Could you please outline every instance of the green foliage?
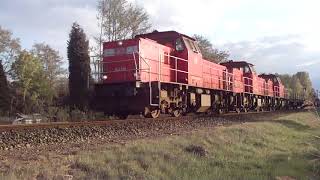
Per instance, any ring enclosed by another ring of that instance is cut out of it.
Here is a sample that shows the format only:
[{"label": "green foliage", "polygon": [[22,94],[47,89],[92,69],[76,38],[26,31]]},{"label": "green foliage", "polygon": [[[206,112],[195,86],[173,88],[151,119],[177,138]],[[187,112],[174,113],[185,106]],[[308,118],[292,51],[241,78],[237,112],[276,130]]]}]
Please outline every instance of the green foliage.
[{"label": "green foliage", "polygon": [[14,81],[13,83],[15,88],[16,88],[18,93],[22,96],[23,104],[23,111],[26,112],[39,111],[41,107],[43,107],[45,103],[49,101],[53,95],[53,90],[50,86],[48,82],[44,71],[42,62],[36,57],[32,54],[26,51],[23,51],[12,65],[11,70],[11,75]]},{"label": "green foliage", "polygon": [[58,82],[59,78],[63,73],[64,71],[62,68],[62,58],[59,54],[59,52],[48,45],[44,43],[36,43],[35,45],[34,43],[32,50],[31,49],[32,54],[38,58],[41,62],[43,65],[44,70],[46,77],[49,82],[50,86],[53,88],[55,88]]},{"label": "green foliage", "polygon": [[213,46],[211,42],[206,38],[204,36],[198,35],[195,34],[193,37],[197,41],[202,54],[203,58],[208,60],[211,61],[218,63],[220,62],[227,61],[229,56],[229,53],[225,51],[221,51],[217,49],[213,48]]},{"label": "green foliage", "polygon": [[8,84],[6,76],[3,67],[1,59],[0,62],[0,115],[2,111],[3,112],[8,112],[10,109],[10,96]]},{"label": "green foliage", "polygon": [[73,23],[69,38],[68,44],[67,51],[69,63],[69,89],[70,103],[71,107],[74,107],[78,109],[83,110],[88,109],[89,103],[89,93],[90,70],[89,43],[83,30],[77,23]]},{"label": "green foliage", "polygon": [[70,112],[69,108],[65,108],[61,107],[63,108],[58,108],[56,112],[56,120],[59,121],[63,121],[61,122],[68,121],[70,120],[69,110]]},{"label": "green foliage", "polygon": [[[10,108],[13,111],[20,111],[27,112],[40,111],[53,104],[53,100],[57,97],[58,93],[56,89],[58,89],[59,77],[62,73],[62,59],[57,51],[44,43],[36,43],[30,52],[20,50],[20,44],[19,39],[12,37],[12,33],[8,30],[4,29],[0,25],[0,60],[2,63],[5,75],[9,76],[10,82],[9,87],[14,95],[8,100],[9,95],[6,95],[10,92],[4,92],[9,90],[6,85],[1,86],[2,89],[1,96],[8,98],[2,100],[3,104],[10,104]],[[62,89],[60,86],[58,90]],[[5,82],[1,79],[2,83]],[[0,78],[3,78],[2,74]],[[10,103],[6,102],[10,100]]]},{"label": "green foliage", "polygon": [[71,117],[71,121],[80,121],[87,120],[86,113],[78,109],[74,109],[72,111],[71,109],[70,115]]}]

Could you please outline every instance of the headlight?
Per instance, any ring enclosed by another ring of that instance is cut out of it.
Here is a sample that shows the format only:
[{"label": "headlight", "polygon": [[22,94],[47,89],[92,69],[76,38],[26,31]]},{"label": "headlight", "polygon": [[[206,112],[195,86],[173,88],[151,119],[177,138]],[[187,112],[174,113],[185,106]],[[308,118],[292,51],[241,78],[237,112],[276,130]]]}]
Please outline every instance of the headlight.
[{"label": "headlight", "polygon": [[105,80],[109,77],[107,75],[103,75],[102,78],[104,80]]},{"label": "headlight", "polygon": [[141,86],[140,82],[136,81],[136,88],[140,88]]}]

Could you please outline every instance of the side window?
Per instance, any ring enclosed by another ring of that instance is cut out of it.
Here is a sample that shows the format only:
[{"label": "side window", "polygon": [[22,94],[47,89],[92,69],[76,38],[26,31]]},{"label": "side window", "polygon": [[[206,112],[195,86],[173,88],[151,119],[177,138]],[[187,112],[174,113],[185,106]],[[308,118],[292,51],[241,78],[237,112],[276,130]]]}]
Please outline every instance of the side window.
[{"label": "side window", "polygon": [[199,51],[198,50],[195,42],[189,39],[186,40],[189,46],[189,47],[193,52],[198,53]]},{"label": "side window", "polygon": [[163,60],[164,64],[169,64],[169,54],[166,52],[164,52]]},{"label": "side window", "polygon": [[184,49],[183,43],[181,39],[182,38],[178,38],[176,41],[175,46],[176,50],[179,51],[183,51]]},{"label": "side window", "polygon": [[198,43],[194,42],[194,44],[197,50],[197,52],[200,52],[200,47],[199,49]]}]

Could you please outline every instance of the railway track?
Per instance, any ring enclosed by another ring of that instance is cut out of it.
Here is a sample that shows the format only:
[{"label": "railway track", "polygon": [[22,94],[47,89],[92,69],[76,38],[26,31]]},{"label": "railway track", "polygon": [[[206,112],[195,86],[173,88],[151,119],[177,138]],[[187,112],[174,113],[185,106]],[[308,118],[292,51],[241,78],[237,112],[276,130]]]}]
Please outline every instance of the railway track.
[{"label": "railway track", "polygon": [[135,138],[154,137],[166,135],[185,133],[196,129],[220,126],[227,126],[247,122],[269,120],[275,116],[286,114],[294,111],[277,111],[275,112],[255,112],[241,113],[239,114],[233,113],[221,115],[188,115],[177,118],[164,116],[157,119],[149,119],[137,117],[133,117],[126,120],[85,121],[79,122],[70,122],[48,123],[32,124],[10,125],[0,125],[0,150],[7,150],[22,149],[33,147],[40,147],[55,146],[59,148],[61,145],[68,146],[68,144],[81,144],[92,141],[105,143],[117,141],[128,140]]},{"label": "railway track", "polygon": [[[105,126],[121,124],[134,123],[143,123],[147,122],[148,123],[158,121],[162,121],[166,120],[173,121],[185,121],[196,118],[213,118],[236,117],[240,117],[244,116],[260,114],[274,113],[276,112],[265,111],[263,112],[257,112],[235,113],[230,113],[218,115],[217,114],[213,115],[201,115],[189,114],[185,116],[182,116],[178,118],[164,115],[156,119],[148,118],[144,118],[137,116],[132,117],[125,120],[101,120],[89,121],[67,122],[56,122],[44,123],[22,124],[12,124],[0,125],[0,132],[7,131],[17,130],[36,129],[59,128],[70,128],[77,127],[100,126]],[[285,111],[280,111],[283,112]]]}]

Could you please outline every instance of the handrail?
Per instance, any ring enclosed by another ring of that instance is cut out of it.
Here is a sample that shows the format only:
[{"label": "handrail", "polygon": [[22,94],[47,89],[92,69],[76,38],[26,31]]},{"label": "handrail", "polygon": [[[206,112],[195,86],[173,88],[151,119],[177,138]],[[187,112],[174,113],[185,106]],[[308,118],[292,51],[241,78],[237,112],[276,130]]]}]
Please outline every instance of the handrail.
[{"label": "handrail", "polygon": [[149,71],[148,73],[149,75],[149,82],[148,80],[149,84],[149,104],[152,106],[159,106],[159,104],[156,104],[152,103],[152,90],[151,75],[151,67],[149,63],[145,60],[146,59],[139,54],[141,53],[138,53],[138,54],[140,58],[141,59],[145,62],[148,67]]},{"label": "handrail", "polygon": [[[152,59],[143,57],[138,51],[132,53],[133,58],[122,60],[103,61],[99,60],[93,62],[95,70],[99,72],[93,72],[93,74],[97,74],[98,80],[102,80],[104,74],[108,74],[124,72],[135,72],[134,75],[136,80],[141,80],[141,72],[146,72],[148,76],[149,90],[150,99],[149,100],[151,106],[157,106],[160,104],[154,104],[152,101],[152,78],[151,74],[156,74],[158,77],[158,81],[161,83],[163,76],[168,76],[168,74],[162,72],[163,69],[169,69],[169,72],[173,71],[175,74],[175,82],[168,81],[172,83],[184,84],[186,83],[179,83],[180,79],[178,77],[183,74],[189,75],[189,72],[181,69],[177,66],[179,65],[178,61],[184,62],[188,62],[188,60],[177,57],[159,51],[159,55],[157,60],[156,58]],[[235,74],[229,72],[223,69],[219,69],[210,65],[206,66],[204,62],[202,76],[193,75],[195,78],[198,77],[203,79],[203,83],[205,87],[213,88],[214,84],[218,84],[213,81],[217,79],[219,88],[224,90],[231,91],[236,87],[244,86],[244,93],[255,93],[253,88],[256,83],[254,82],[254,78],[246,77],[242,77],[242,80],[236,78]],[[279,97],[281,94],[279,87],[274,87],[272,92],[267,82],[258,81],[259,88],[258,91],[259,93],[270,96],[271,91],[274,97]],[[117,63],[131,62],[134,61],[134,68],[126,69],[122,69],[109,71],[105,71],[106,67],[105,65]],[[159,63],[158,67],[158,71],[151,72],[151,65],[150,61],[153,61]],[[145,63],[146,67],[142,65]],[[123,77],[127,78],[128,76]],[[162,63],[167,62],[164,64]]]}]

